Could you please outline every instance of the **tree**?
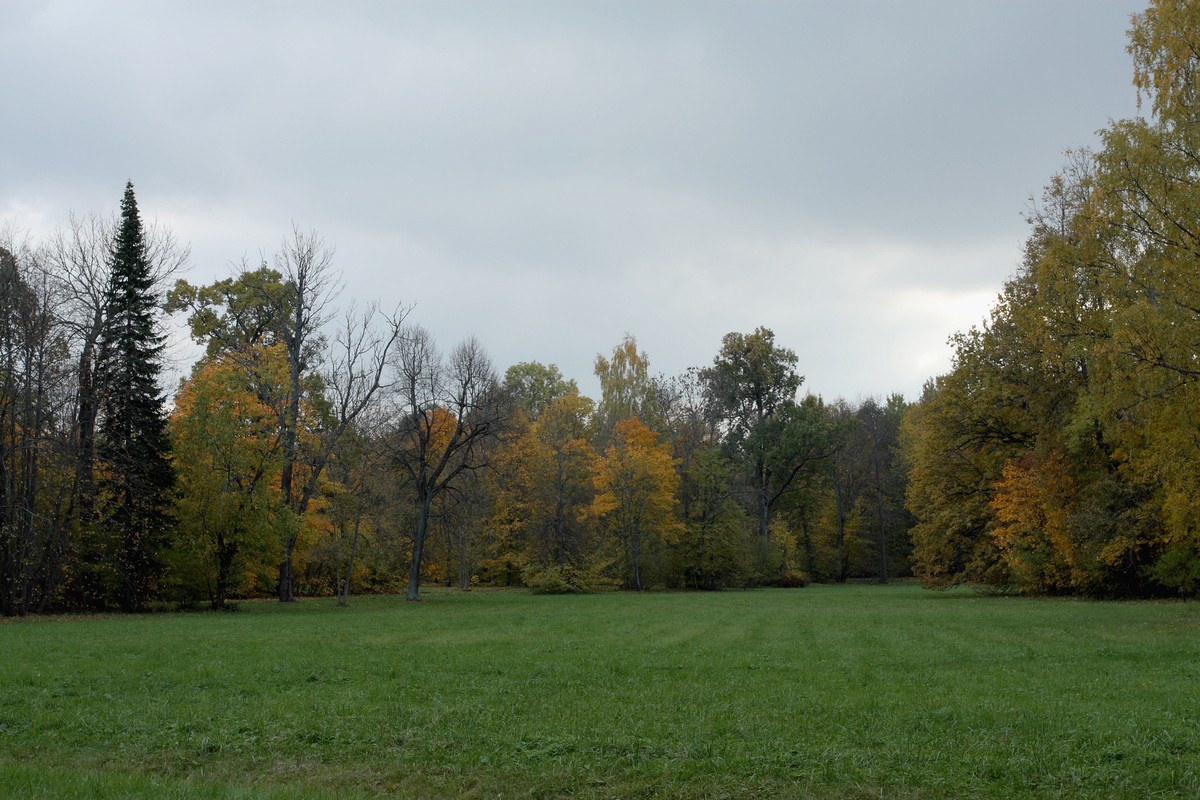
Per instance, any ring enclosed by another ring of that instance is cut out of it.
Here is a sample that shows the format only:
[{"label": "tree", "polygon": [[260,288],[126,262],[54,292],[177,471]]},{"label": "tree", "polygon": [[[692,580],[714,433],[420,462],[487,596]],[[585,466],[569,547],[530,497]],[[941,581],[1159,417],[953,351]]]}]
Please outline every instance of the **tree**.
[{"label": "tree", "polygon": [[[241,364],[226,357],[202,361],[177,393],[171,421],[178,495],[179,538],[176,543],[176,559],[199,574],[214,610],[224,609],[230,592],[241,584],[238,574],[259,570],[278,549],[281,502],[278,492],[278,476],[282,458],[274,410],[262,402]],[[257,375],[272,371],[281,384],[286,378],[286,361],[278,345],[257,351],[263,365]]]},{"label": "tree", "polygon": [[170,490],[174,480],[163,400],[158,385],[163,337],[156,330],[157,299],[132,183],[128,183],[121,206],[121,222],[113,243],[111,276],[105,293],[106,323],[99,341],[97,371],[104,390],[101,403],[100,452],[105,468],[100,490],[106,498],[105,521],[117,538],[115,556],[120,588],[120,606],[128,612],[142,608],[160,568],[158,549],[163,545],[170,520]]},{"label": "tree", "polygon": [[621,343],[614,348],[609,358],[597,353],[594,363],[594,373],[600,382],[601,396],[595,412],[594,426],[598,448],[605,444],[612,433],[617,422],[635,416],[653,426],[655,414],[654,386],[649,370],[649,361],[645,352],[638,349],[636,337],[626,333]]},{"label": "tree", "polygon": [[407,330],[393,360],[395,396],[395,428],[389,437],[391,456],[404,478],[416,510],[407,595],[410,601],[419,600],[422,561],[434,503],[443,496],[457,493],[464,476],[482,469],[488,464],[488,444],[499,435],[512,410],[481,344],[476,339],[467,339],[444,358],[427,331],[415,326]]},{"label": "tree", "polygon": [[623,554],[625,587],[639,590],[644,588],[643,563],[647,551],[675,541],[682,528],[677,518],[677,502],[678,478],[668,446],[658,442],[656,435],[635,416],[617,422],[613,434],[613,440],[597,463],[594,480],[596,495],[590,512],[618,542]]},{"label": "tree", "polygon": [[[1148,508],[1130,515],[1143,491],[1121,465],[1122,456],[1113,444],[1125,424],[1103,411],[1124,369],[1113,358],[1115,300],[1099,279],[1108,258],[1091,207],[1094,190],[1088,165],[1073,160],[1046,190],[1043,207],[1031,215],[1032,230],[1020,272],[1007,283],[985,326],[956,336],[953,370],[930,384],[920,403],[906,414],[901,437],[909,465],[908,506],[918,520],[912,531],[914,571],[928,586],[976,581],[1034,591],[1068,591],[1101,594],[1136,592],[1148,542],[1146,521],[1156,514]],[[1056,553],[1029,545],[1054,540]],[[1063,487],[1071,487],[1072,502],[1065,504]]]},{"label": "tree", "polygon": [[[101,339],[109,323],[108,290],[111,284],[113,267],[112,248],[122,221],[90,215],[79,217],[72,214],[66,228],[55,231],[41,250],[44,275],[55,298],[56,318],[66,334],[59,345],[64,351],[63,357],[74,362],[73,397],[63,398],[59,406],[72,415],[72,424],[64,447],[74,461],[74,477],[65,514],[70,519],[75,559],[67,592],[69,602],[87,605],[106,604],[105,573],[111,572],[96,514],[96,436],[102,398],[105,392],[97,364]],[[150,275],[155,296],[167,280],[188,264],[190,250],[176,241],[170,230],[150,222],[142,225],[142,254]],[[62,565],[61,560],[53,569],[56,574]]]},{"label": "tree", "polygon": [[1200,125],[1195,88],[1200,77],[1200,3],[1158,0],[1133,18],[1129,45],[1140,102],[1149,99],[1150,117],[1115,122],[1102,132],[1103,147],[1096,155],[1091,200],[1081,217],[1089,223],[1090,249],[1100,252],[1091,271],[1108,301],[1103,311],[1111,338],[1097,354],[1103,385],[1093,398],[1104,434],[1123,457],[1124,475],[1154,494],[1163,529],[1157,537],[1128,540],[1124,560],[1154,560],[1146,571],[1157,582],[1178,592],[1200,592],[1200,528],[1194,523],[1200,510],[1200,450],[1195,444],[1199,427],[1194,410],[1200,397],[1200,372],[1195,359],[1200,336],[1200,280],[1195,267],[1200,235],[1196,222],[1200,201]]},{"label": "tree", "polygon": [[0,615],[8,616],[43,609],[56,591],[60,566],[68,548],[69,503],[72,474],[66,435],[70,427],[70,369],[62,356],[66,332],[55,313],[61,299],[45,267],[43,254],[5,238],[0,241]]},{"label": "tree", "polygon": [[844,431],[841,445],[828,462],[834,505],[834,564],[833,579],[840,584],[847,578],[847,558],[846,547],[847,525],[857,500],[861,495],[869,480],[864,432],[858,422],[856,411],[841,400],[828,408],[834,424]]},{"label": "tree", "polygon": [[883,406],[873,399],[869,399],[860,405],[856,415],[867,441],[866,460],[868,468],[876,526],[876,544],[878,552],[878,580],[885,584],[889,579],[889,540],[893,536],[888,524],[889,511],[898,505],[891,498],[903,498],[903,486],[893,489],[898,471],[896,467],[899,429],[906,405],[901,396],[893,394]]},{"label": "tree", "polygon": [[587,422],[592,410],[592,401],[573,392],[552,399],[533,424],[518,435],[510,437],[498,452],[494,483],[493,527],[502,543],[503,552],[494,553],[495,559],[508,561],[510,567],[523,571],[523,580],[531,571],[542,574],[552,570],[555,580],[577,590],[586,589],[593,576],[590,563],[592,552],[589,529],[582,517],[594,497],[593,474],[595,454],[587,438]]},{"label": "tree", "polygon": [[708,449],[717,445],[720,435],[720,415],[707,395],[701,373],[697,368],[690,368],[681,375],[670,378],[660,377],[654,380],[655,415],[672,444],[673,454],[677,460],[680,479],[680,500],[683,519],[686,524],[693,519],[691,504],[695,494],[709,490],[696,488],[693,472],[697,459]]},{"label": "tree", "polygon": [[760,541],[765,543],[770,537],[771,510],[804,471],[818,461],[828,457],[836,450],[819,398],[809,397],[801,404],[796,404],[795,395],[803,379],[795,370],[797,359],[792,350],[775,346],[773,331],[759,327],[751,334],[729,333],[724,337],[721,350],[710,367],[700,372],[710,398],[724,420],[726,445],[735,453],[747,472],[750,501],[755,513]]},{"label": "tree", "polygon": [[[373,304],[360,314],[351,307],[337,328],[331,348],[325,327],[336,317],[332,306],[340,290],[333,265],[334,249],[315,232],[304,232],[294,226],[291,237],[283,241],[270,269],[264,264],[253,270],[244,265],[236,276],[199,289],[180,280],[170,295],[169,309],[188,310],[193,339],[208,344],[209,354],[224,353],[254,370],[255,362],[240,355],[260,346],[279,345],[288,362],[287,382],[281,386],[260,382],[260,397],[275,410],[283,461],[279,475],[280,493],[294,521],[283,533],[278,588],[280,601],[295,600],[293,561],[301,524],[318,488],[325,465],[338,440],[377,399],[391,352],[398,343],[407,309],[398,308],[390,315],[382,315]],[[306,451],[301,447],[301,409],[307,403],[327,409],[313,447]],[[307,479],[297,482],[297,472],[303,472]]]},{"label": "tree", "polygon": [[569,394],[578,394],[578,387],[573,379],[565,379],[555,364],[543,365],[537,362],[522,362],[511,366],[505,372],[504,385],[507,392],[512,396],[515,407],[523,411],[530,421],[536,421],[544,409],[557,398]]},{"label": "tree", "polygon": [[678,575],[684,587],[705,590],[715,590],[743,584],[748,568],[746,541],[750,526],[748,519],[729,492],[734,467],[717,447],[706,447],[693,452],[691,465],[686,478],[690,486],[686,493],[689,508],[683,519],[684,528],[678,543]]},{"label": "tree", "polygon": [[[1158,0],[1133,18],[1129,44],[1140,101],[1149,100],[1150,116],[1110,123],[1097,153],[1072,153],[1062,174],[1054,177],[1034,215],[1021,272],[1007,284],[988,326],[959,339],[955,367],[906,425],[911,457],[910,506],[920,518],[914,536],[918,574],[937,583],[980,578],[1031,591],[1133,594],[1200,591],[1200,448],[1196,448],[1200,371],[1195,364],[1200,334],[1200,284],[1197,278],[1200,142],[1195,89],[1200,71],[1200,2]],[[968,507],[948,489],[956,483],[975,487]],[[946,469],[954,453],[968,455],[972,471]]]}]

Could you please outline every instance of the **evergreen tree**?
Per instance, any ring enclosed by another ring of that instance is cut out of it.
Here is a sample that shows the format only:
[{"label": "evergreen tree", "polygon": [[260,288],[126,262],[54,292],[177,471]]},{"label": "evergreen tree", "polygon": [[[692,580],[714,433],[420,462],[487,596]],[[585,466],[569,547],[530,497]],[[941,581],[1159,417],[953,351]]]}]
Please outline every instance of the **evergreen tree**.
[{"label": "evergreen tree", "polygon": [[101,338],[97,371],[102,393],[98,453],[102,464],[98,493],[104,504],[102,523],[111,534],[109,553],[119,582],[119,602],[124,611],[140,610],[162,568],[156,557],[165,539],[168,522],[169,495],[174,478],[168,457],[169,447],[163,401],[158,384],[163,337],[155,329],[156,298],[132,183],[127,184],[121,207],[121,220],[113,242],[111,278],[105,296],[107,324]]}]

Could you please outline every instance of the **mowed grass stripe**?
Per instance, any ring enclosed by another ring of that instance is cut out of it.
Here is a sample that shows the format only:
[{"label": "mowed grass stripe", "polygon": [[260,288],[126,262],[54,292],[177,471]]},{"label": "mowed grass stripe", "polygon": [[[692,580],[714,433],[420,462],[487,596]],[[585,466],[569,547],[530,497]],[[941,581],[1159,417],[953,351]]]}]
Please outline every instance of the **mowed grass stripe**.
[{"label": "mowed grass stripe", "polygon": [[358,598],[345,610],[328,601],[243,604],[238,613],[30,620],[0,625],[0,796],[158,796],[251,797],[397,796],[954,797],[1200,797],[1200,606],[1188,603],[1103,603],[982,597],[966,592],[935,593],[901,585],[826,587],[712,594],[608,594],[551,598],[516,592],[433,592],[419,605],[392,598]]}]

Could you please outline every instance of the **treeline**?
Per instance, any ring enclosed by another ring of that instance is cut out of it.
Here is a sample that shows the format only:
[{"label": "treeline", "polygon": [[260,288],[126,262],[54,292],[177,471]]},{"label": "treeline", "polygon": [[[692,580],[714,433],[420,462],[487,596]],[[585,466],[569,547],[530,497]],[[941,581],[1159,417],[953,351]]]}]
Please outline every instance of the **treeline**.
[{"label": "treeline", "polygon": [[[524,362],[499,375],[475,339],[444,352],[404,309],[340,308],[333,250],[315,234],[294,230],[268,264],[241,264],[229,278],[201,287],[174,278],[188,256],[163,230],[144,230],[132,186],[127,187],[119,221],[76,220],[41,246],[8,244],[0,252],[0,363],[2,611],[5,615],[60,608],[139,610],[153,605],[204,602],[221,609],[231,597],[338,593],[405,590],[415,600],[422,584],[528,586],[540,591],[801,585],[812,579],[878,578],[906,572],[908,541],[897,433],[906,406],[900,398],[851,406],[798,395],[797,357],[765,329],[727,336],[711,365],[674,377],[656,376],[631,335],[595,363],[602,396],[588,399],[552,365]],[[169,402],[159,393],[164,313],[181,313],[205,352]]]},{"label": "treeline", "polygon": [[1200,587],[1200,107],[1200,3],[1156,2],[1132,21],[1129,50],[1134,60],[1134,83],[1150,117],[1114,122],[1102,131],[1097,152],[1073,152],[1030,216],[1032,228],[1019,273],[1007,283],[987,325],[956,337],[954,370],[930,383],[904,427],[911,467],[909,503],[919,518],[913,532],[915,570],[930,586],[974,581],[1033,592],[1102,595],[1195,594]]},{"label": "treeline", "polygon": [[[525,361],[499,374],[475,339],[444,352],[404,309],[340,308],[333,251],[315,234],[294,229],[268,263],[244,264],[208,287],[175,280],[188,255],[165,230],[143,226],[130,185],[117,220],[82,219],[40,244],[0,241],[0,612],[9,615],[54,608],[143,608],[158,603],[226,605],[229,597],[399,591],[416,600],[422,584],[523,586],[550,593],[608,588],[718,588],[917,575],[926,585],[983,584],[1006,590],[1098,596],[1195,595],[1200,587],[1200,277],[1200,0],[1162,2],[1132,19],[1134,82],[1151,116],[1109,124],[1097,152],[1073,152],[1030,214],[1031,231],[1020,266],[982,327],[955,336],[952,371],[929,382],[916,405],[897,397],[852,404],[802,394],[796,356],[765,329],[726,335],[710,363],[674,376],[657,375],[631,335],[594,361],[601,396],[588,399],[555,366]],[[158,394],[164,313],[180,313],[206,351],[169,402]]]}]

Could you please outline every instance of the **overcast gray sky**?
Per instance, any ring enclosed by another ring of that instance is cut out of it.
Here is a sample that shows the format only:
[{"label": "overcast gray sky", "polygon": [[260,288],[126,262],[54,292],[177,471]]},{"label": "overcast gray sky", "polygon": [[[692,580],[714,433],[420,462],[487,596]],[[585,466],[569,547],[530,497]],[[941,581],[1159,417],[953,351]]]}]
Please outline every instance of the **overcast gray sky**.
[{"label": "overcast gray sky", "polygon": [[978,322],[1019,261],[1027,202],[1061,165],[1065,148],[1095,143],[1095,130],[1137,111],[1125,36],[1137,0],[951,0],[523,2],[4,2],[0,6],[0,218],[40,237],[75,213],[116,211],[126,179],[134,182],[143,216],[169,225],[193,250],[193,283],[227,276],[231,263],[274,251],[294,223],[335,243],[349,298],[415,306],[412,316],[448,347],[469,334],[481,338],[500,370],[517,361],[555,363],[593,396],[592,360],[632,332],[649,356],[653,371],[671,374],[712,361],[724,333],[770,326],[780,344],[795,349],[808,391],[853,399],[898,391],[915,400],[925,379],[949,368],[948,335]]}]

